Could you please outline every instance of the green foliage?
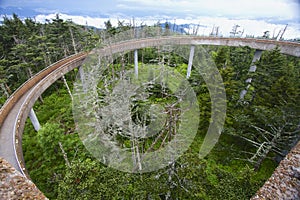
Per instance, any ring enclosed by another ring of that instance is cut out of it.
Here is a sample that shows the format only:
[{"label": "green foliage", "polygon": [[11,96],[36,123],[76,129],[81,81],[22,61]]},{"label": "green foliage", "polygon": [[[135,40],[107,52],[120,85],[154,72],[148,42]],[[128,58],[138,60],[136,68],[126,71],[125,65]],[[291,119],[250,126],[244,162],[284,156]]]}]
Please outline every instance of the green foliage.
[{"label": "green foliage", "polygon": [[228,51],[229,51],[229,47],[223,46],[219,48],[218,48],[217,52],[212,52],[212,57],[215,63],[218,68],[218,69],[225,68],[229,60],[229,56]]},{"label": "green foliage", "polygon": [[139,199],[145,197],[137,188],[138,183],[133,182],[134,176],[111,169],[104,166],[95,161],[89,159],[81,161],[74,161],[71,166],[68,170],[64,178],[59,185],[59,192],[58,199],[120,199],[133,197],[135,199]]},{"label": "green foliage", "polygon": [[225,166],[217,164],[212,160],[208,161],[204,160],[199,160],[195,154],[186,153],[175,164],[175,173],[171,178],[171,183],[169,173],[172,167],[170,166],[155,172],[144,174],[131,174],[125,173],[108,168],[97,162],[89,159],[74,161],[71,166],[67,171],[64,179],[60,181],[58,199],[141,199],[145,199],[149,198],[154,199],[164,199],[167,194],[173,199],[249,199],[257,189],[263,182],[252,179],[254,172],[248,166],[241,166],[237,172]]},{"label": "green foliage", "polygon": [[[68,154],[69,158],[73,158],[74,155],[80,141],[77,135],[68,135],[64,134],[64,130],[60,126],[59,124],[50,123],[46,123],[40,130],[36,135],[30,138],[24,137],[24,145],[27,145],[24,149],[25,158],[27,166],[29,166],[30,176],[41,190],[50,198],[54,198],[57,194],[58,181],[63,177],[66,166],[65,159],[64,161],[62,151],[59,146],[60,141],[64,149]],[[31,143],[31,148],[38,149],[40,151],[33,151],[29,148],[28,148]],[[33,144],[32,140],[37,141]],[[27,160],[28,158],[33,160]]]},{"label": "green foliage", "polygon": [[231,47],[230,49],[229,56],[229,60],[228,65],[232,66],[235,72],[235,76],[234,79],[237,80],[241,81],[245,81],[247,76],[250,65],[252,61],[253,55],[254,50],[248,47]]},{"label": "green foliage", "polygon": [[[24,155],[26,164],[32,179],[43,192],[51,199],[166,199],[167,195],[171,199],[249,199],[271,174],[276,166],[273,158],[290,149],[292,143],[299,139],[299,134],[295,131],[299,122],[300,109],[298,104],[300,84],[299,73],[299,59],[283,56],[278,48],[268,52],[263,53],[261,60],[257,62],[257,72],[251,75],[248,71],[254,51],[247,47],[211,47],[209,51],[223,79],[228,102],[224,131],[217,144],[209,155],[203,159],[199,159],[198,153],[211,120],[211,104],[210,95],[206,85],[199,73],[192,69],[192,74],[188,81],[195,91],[200,107],[200,120],[198,133],[190,147],[178,160],[163,169],[151,173],[139,174],[128,174],[107,167],[93,159],[83,146],[77,134],[72,116],[72,107],[70,98],[61,81],[58,81],[45,92],[43,103],[38,101],[34,107],[41,122],[42,128],[37,134],[29,124],[25,128],[23,142]],[[95,31],[58,18],[54,19],[46,24],[40,24],[28,19],[22,22],[15,14],[12,19],[4,18],[4,24],[0,28],[1,33],[0,38],[0,82],[9,93],[30,77],[30,72],[35,73],[57,60],[81,50],[91,49],[102,38]],[[164,63],[171,67],[185,77],[187,68],[186,61],[170,52],[157,48],[146,48],[139,50],[139,58],[140,64],[151,64]],[[261,144],[267,139],[278,145],[261,160],[260,167],[256,172],[253,165],[247,161],[257,150],[257,146],[252,146],[251,140]],[[113,69],[105,71],[109,77],[118,76],[117,72],[132,67],[133,56],[131,51],[114,61]],[[126,30],[131,27],[120,21],[118,27],[113,27],[109,20],[105,25],[107,29],[105,37],[113,35],[122,30]],[[282,135],[291,136],[287,133],[295,133],[296,137],[285,141],[281,135],[277,138],[266,136],[259,128],[270,132],[276,128],[282,128]],[[172,101],[156,91],[160,89],[155,84],[151,91],[154,95],[149,103],[167,103]],[[250,75],[253,79],[244,102],[239,101],[239,91],[245,87],[245,81]],[[140,118],[150,105],[141,103],[138,107],[132,108],[136,115],[132,118]],[[59,146],[60,141],[71,165],[68,167]],[[74,72],[66,76],[70,83],[74,80]],[[145,142],[145,148],[150,148],[152,137]],[[130,147],[130,140],[123,140],[124,146]],[[1,95],[0,103],[4,102],[5,96]]]},{"label": "green foliage", "polygon": [[72,109],[69,95],[65,89],[61,89],[58,94],[54,93],[44,99],[44,104],[38,103],[35,106],[36,113],[41,122],[47,122],[40,124],[43,126],[37,134],[30,123],[25,127],[23,139],[23,149],[26,166],[32,179],[40,189],[44,192],[46,196],[52,199],[57,197],[58,182],[63,178],[66,168],[66,161],[64,160],[62,151],[59,146],[58,142],[60,141],[70,161],[76,157],[87,157],[90,155],[85,150],[77,134],[74,134],[74,124],[72,116]]},{"label": "green foliage", "polygon": [[214,188],[210,190],[209,196],[211,196],[211,199],[237,199],[235,200],[244,199],[250,199],[252,195],[256,190],[256,188],[251,185],[250,180],[251,175],[251,171],[247,170],[240,172],[239,176],[236,176],[222,169],[217,168],[213,171],[216,178],[218,182],[214,182],[212,185],[213,187]]},{"label": "green foliage", "polygon": [[[257,64],[257,73],[253,87],[255,91],[255,96],[254,103],[257,104],[265,105],[269,107],[280,106],[287,104],[287,106],[297,106],[296,99],[299,99],[300,91],[300,79],[299,81],[300,70],[297,66],[297,60],[293,61],[288,61],[285,55],[280,54],[280,50],[281,49],[277,48],[271,51],[263,53],[261,60]],[[266,98],[269,101],[265,101]]]},{"label": "green foliage", "polygon": [[[95,44],[99,42],[100,36],[93,31],[82,26],[77,25],[70,21],[64,21],[57,16],[50,22],[43,24],[36,22],[32,19],[25,19],[24,23],[15,13],[11,19],[4,16],[3,23],[0,27],[0,83],[4,83],[6,85],[7,91],[10,94],[24,82],[36,73],[53,63],[67,56],[83,50],[87,50],[95,47]],[[1,97],[3,88],[0,91]]]}]

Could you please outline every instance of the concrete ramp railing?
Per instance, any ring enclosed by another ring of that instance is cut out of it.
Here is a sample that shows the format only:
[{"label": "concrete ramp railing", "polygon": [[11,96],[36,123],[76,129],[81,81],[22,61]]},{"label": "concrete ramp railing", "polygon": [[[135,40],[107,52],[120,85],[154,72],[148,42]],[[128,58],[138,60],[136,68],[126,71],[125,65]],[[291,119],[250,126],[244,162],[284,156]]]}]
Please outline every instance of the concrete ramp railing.
[{"label": "concrete ramp railing", "polygon": [[[14,105],[22,96],[28,89],[32,87],[39,81],[49,74],[49,73],[58,68],[62,65],[61,64],[69,61],[73,59],[74,59],[74,55],[72,55],[67,57],[52,64],[38,73],[30,79],[29,79],[25,82],[16,90],[14,92],[7,100],[0,110],[0,129],[1,129],[3,122],[10,111]],[[80,53],[80,55],[85,54],[87,53]]]},{"label": "concrete ramp railing", "polygon": [[[51,65],[43,70],[21,85],[6,102],[0,111],[1,116],[0,120],[1,126],[0,139],[5,138],[5,141],[1,141],[0,152],[0,156],[7,160],[11,162],[15,168],[28,178],[30,178],[26,170],[23,156],[22,145],[22,136],[25,123],[30,110],[37,99],[49,86],[64,74],[70,71],[81,64],[85,57],[86,57],[87,53],[82,53],[73,55],[63,59]],[[10,115],[8,114],[13,113]]]}]

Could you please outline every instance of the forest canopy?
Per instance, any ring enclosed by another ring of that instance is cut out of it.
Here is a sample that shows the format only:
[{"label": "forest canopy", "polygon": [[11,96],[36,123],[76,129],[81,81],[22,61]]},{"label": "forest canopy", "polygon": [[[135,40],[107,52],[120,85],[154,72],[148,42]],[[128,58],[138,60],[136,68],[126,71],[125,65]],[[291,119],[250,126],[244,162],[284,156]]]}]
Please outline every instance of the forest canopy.
[{"label": "forest canopy", "polygon": [[[140,174],[124,173],[108,167],[96,160],[85,148],[78,135],[72,113],[72,101],[66,85],[72,90],[77,74],[77,69],[65,75],[66,83],[62,78],[54,83],[33,106],[43,127],[36,133],[28,120],[26,124],[23,137],[23,150],[26,166],[33,181],[44,194],[51,199],[249,199],[272,173],[278,163],[299,140],[300,92],[300,59],[298,58],[281,54],[279,48],[263,52],[259,60],[251,63],[256,50],[247,47],[203,46],[214,62],[222,76],[227,98],[227,113],[224,129],[217,144],[209,155],[200,159],[198,153],[210,121],[211,103],[209,91],[203,78],[193,69],[188,81],[195,91],[200,110],[198,131],[193,143],[183,155],[168,166],[155,172]],[[133,27],[120,21],[117,27],[113,27],[109,21],[105,22],[106,30],[101,30],[75,24],[71,21],[65,21],[57,17],[43,24],[30,19],[21,20],[16,14],[11,18],[4,17],[0,30],[0,104],[3,105],[7,98],[24,82],[42,69],[63,58],[82,51],[89,51],[108,37]],[[177,55],[154,48],[139,49],[139,65],[157,65],[162,62],[185,77],[188,62]],[[123,67],[133,69],[134,52],[126,52],[122,58],[113,62],[110,66],[112,71],[105,72],[109,78],[113,72],[117,74]],[[151,101],[169,103],[170,99],[157,95]],[[130,141],[124,139],[122,145],[130,147]],[[248,70],[253,63],[256,67],[255,73]],[[243,90],[248,90],[242,99],[240,95]],[[154,149],[160,148],[159,141]]]}]

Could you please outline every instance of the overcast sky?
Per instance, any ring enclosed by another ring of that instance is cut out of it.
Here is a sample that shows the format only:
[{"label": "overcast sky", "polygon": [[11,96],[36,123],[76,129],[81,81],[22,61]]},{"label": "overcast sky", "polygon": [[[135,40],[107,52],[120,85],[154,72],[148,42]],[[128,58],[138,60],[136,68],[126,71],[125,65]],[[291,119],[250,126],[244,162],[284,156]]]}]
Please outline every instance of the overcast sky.
[{"label": "overcast sky", "polygon": [[294,21],[299,20],[300,13],[299,0],[0,0],[0,6],[3,7],[11,6],[20,7],[29,7],[43,11],[54,12],[52,11],[63,12],[69,14],[81,12],[87,14],[89,13],[94,14],[99,13],[99,15],[114,15],[119,14],[135,16],[164,15],[179,17],[206,16],[218,16],[225,17],[254,19],[261,18],[271,18],[281,20],[290,20]]},{"label": "overcast sky", "polygon": [[[63,13],[66,18],[73,16],[75,22],[79,20],[88,22],[93,26],[97,19],[99,24],[104,15],[107,18],[130,18],[134,17],[139,18],[149,18],[165,20],[175,20],[185,22],[191,21],[196,23],[203,22],[204,18],[206,23],[214,23],[210,26],[217,25],[224,26],[230,22],[232,27],[234,20],[238,20],[237,22],[247,23],[254,27],[256,22],[259,22],[261,27],[270,25],[270,28],[274,29],[283,27],[276,27],[273,25],[282,25],[289,24],[293,29],[292,31],[294,35],[300,34],[300,0],[0,0],[0,8],[5,9],[8,7],[17,7],[25,9],[29,8],[39,12],[41,15],[37,18],[41,19],[51,17],[53,13]],[[258,30],[262,32],[264,30]]]}]

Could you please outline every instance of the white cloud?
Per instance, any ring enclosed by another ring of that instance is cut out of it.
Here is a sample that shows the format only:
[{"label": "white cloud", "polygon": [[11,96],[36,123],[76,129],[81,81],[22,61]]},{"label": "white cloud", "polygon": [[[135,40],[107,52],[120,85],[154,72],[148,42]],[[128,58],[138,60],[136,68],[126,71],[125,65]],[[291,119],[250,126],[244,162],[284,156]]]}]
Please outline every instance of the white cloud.
[{"label": "white cloud", "polygon": [[[59,14],[59,17],[62,19],[67,20],[71,20],[75,23],[82,25],[86,25],[93,26],[99,28],[104,28],[104,22],[105,22],[110,19],[108,18],[96,18],[98,17],[93,18],[88,16],[75,16],[64,14]],[[38,15],[35,17],[36,21],[43,23],[47,20],[55,19],[56,18],[56,14],[50,14],[48,15]],[[117,25],[117,20],[110,20],[115,24],[113,25]]]},{"label": "white cloud", "polygon": [[[229,19],[225,17],[212,17],[180,18],[174,18],[167,16],[152,16],[150,17],[135,18],[135,24],[138,25],[144,24],[151,25],[156,24],[159,20],[162,24],[166,20],[172,23],[181,24],[188,24],[201,25],[199,29],[198,33],[202,35],[209,35],[214,25],[215,26],[219,26],[220,33],[224,36],[229,36],[229,33],[234,25],[236,24],[240,25],[239,29],[242,30],[244,29],[244,36],[249,35],[262,36],[264,31],[270,31],[271,36],[284,28],[284,25],[269,23],[265,21],[261,20],[237,19]],[[126,23],[132,23],[132,17],[128,17],[124,16],[122,17],[118,16],[107,18],[101,18],[85,16],[73,16],[65,14],[60,14],[60,18],[66,20],[70,19],[77,24],[93,26],[99,28],[104,28],[104,22],[110,20],[113,26],[117,26],[118,20],[123,21]],[[300,31],[299,24],[289,24],[284,37],[289,39],[294,38],[300,38]],[[46,19],[50,20],[55,18],[57,14],[50,14],[48,15],[40,15],[36,16],[36,20],[43,23]]]},{"label": "white cloud", "polygon": [[[125,0],[121,0],[118,2],[122,2],[124,8],[133,10],[137,10],[142,8],[145,10],[153,10],[159,12],[173,11],[175,13],[200,15],[219,16],[227,16],[252,19],[257,18],[279,18],[283,20],[292,19],[299,19],[298,3],[290,0],[229,0],[188,0],[190,1],[182,0]],[[185,12],[188,10],[190,12]]]},{"label": "white cloud", "polygon": [[213,26],[219,26],[221,33],[226,37],[234,24],[238,24],[245,29],[245,34],[259,36],[266,30],[270,31],[271,35],[284,27],[285,23],[289,25],[284,37],[289,38],[300,38],[300,4],[299,0],[113,0],[102,2],[91,0],[80,1],[64,0],[50,0],[46,1],[38,0],[1,0],[0,6],[17,5],[25,7],[29,7],[45,14],[36,16],[36,21],[45,22],[45,19],[50,19],[55,18],[55,14],[47,14],[57,12],[70,14],[61,14],[60,18],[67,19],[71,19],[78,24],[94,26],[100,28],[104,28],[104,22],[111,19],[113,25],[117,25],[117,19],[124,20],[128,22],[134,17],[139,26],[142,22],[151,25],[159,21],[163,22],[167,20],[174,22],[175,19],[177,24],[200,24],[208,27],[207,28],[201,27],[199,32],[206,35],[210,32]]},{"label": "white cloud", "polygon": [[159,16],[166,15],[175,18],[185,18],[189,17],[196,18],[200,16],[219,17],[224,17],[232,19],[261,19],[292,23],[293,22],[300,22],[300,4],[299,0],[115,0],[103,1],[87,0],[83,1],[65,0],[49,0],[45,1],[37,0],[0,0],[0,6],[15,6],[17,5],[22,7],[31,8],[46,14],[51,12],[48,10],[56,10],[60,12],[78,15],[80,13],[97,16],[105,15],[112,16],[118,13],[129,16]]}]

